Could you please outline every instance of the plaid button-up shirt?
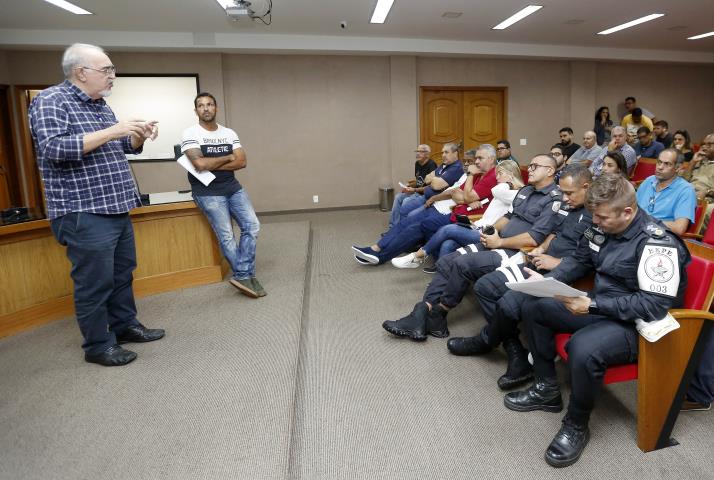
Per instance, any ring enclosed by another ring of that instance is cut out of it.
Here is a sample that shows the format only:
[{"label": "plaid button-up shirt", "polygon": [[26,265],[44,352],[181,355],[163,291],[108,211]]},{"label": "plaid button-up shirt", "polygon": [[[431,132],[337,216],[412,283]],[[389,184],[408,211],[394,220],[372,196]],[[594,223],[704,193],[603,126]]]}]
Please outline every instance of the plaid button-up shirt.
[{"label": "plaid button-up shirt", "polygon": [[116,117],[103,99],[94,100],[68,80],[41,92],[32,102],[29,112],[30,128],[37,156],[40,173],[44,184],[49,219],[60,217],[71,212],[86,212],[102,214],[114,214],[125,213],[141,204],[125,153],[139,153],[141,149],[133,150],[129,137],[110,141],[83,155],[84,135],[107,128],[117,123]]}]

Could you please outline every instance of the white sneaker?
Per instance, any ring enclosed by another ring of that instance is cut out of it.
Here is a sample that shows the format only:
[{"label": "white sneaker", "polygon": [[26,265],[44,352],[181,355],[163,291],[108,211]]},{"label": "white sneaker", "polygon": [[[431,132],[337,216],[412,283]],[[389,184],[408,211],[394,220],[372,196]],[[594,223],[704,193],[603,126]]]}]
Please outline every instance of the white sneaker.
[{"label": "white sneaker", "polygon": [[417,268],[422,265],[423,261],[424,261],[423,257],[417,257],[415,253],[411,253],[401,257],[393,258],[391,261],[392,265],[397,268]]}]

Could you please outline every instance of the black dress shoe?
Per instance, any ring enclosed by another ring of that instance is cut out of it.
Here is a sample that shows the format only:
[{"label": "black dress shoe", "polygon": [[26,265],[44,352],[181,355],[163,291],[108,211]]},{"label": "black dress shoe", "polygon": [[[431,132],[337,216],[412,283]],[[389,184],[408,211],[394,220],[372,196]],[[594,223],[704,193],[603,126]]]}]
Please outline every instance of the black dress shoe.
[{"label": "black dress shoe", "polygon": [[462,356],[481,355],[490,352],[492,349],[485,338],[485,329],[482,329],[480,333],[472,337],[456,337],[449,340],[447,344],[447,348],[452,354]]},{"label": "black dress shoe", "polygon": [[508,364],[506,373],[497,380],[497,384],[500,389],[505,390],[517,387],[526,383],[534,378],[533,368],[528,361],[526,350],[517,338],[511,338],[503,340],[503,346],[508,358]]},{"label": "black dress shoe", "polygon": [[413,310],[408,316],[404,317],[397,321],[385,321],[382,325],[385,330],[397,336],[410,338],[415,341],[424,341],[427,337],[427,324],[428,306],[423,302],[416,304]]},{"label": "black dress shoe", "polygon": [[142,325],[132,325],[122,332],[116,334],[117,343],[122,344],[131,342],[136,343],[142,343],[149,342],[161,339],[165,334],[165,330],[161,329],[148,329]]},{"label": "black dress shoe", "polygon": [[544,456],[547,463],[552,466],[557,468],[569,466],[577,462],[589,440],[589,429],[587,425],[581,425],[573,421],[566,415],[563,421],[562,427],[556,435],[547,449]]},{"label": "black dress shoe", "polygon": [[526,411],[541,410],[549,412],[560,412],[563,408],[562,397],[556,379],[537,379],[534,384],[526,390],[509,393],[504,398],[504,403],[507,408],[516,411]]},{"label": "black dress shoe", "polygon": [[439,338],[444,338],[450,335],[447,324],[447,317],[448,311],[443,308],[440,304],[437,304],[433,305],[427,316],[427,325],[428,333],[433,336]]},{"label": "black dress shoe", "polygon": [[96,363],[105,366],[117,366],[126,365],[137,358],[137,353],[124,349],[118,345],[114,345],[98,355],[91,355],[85,352],[85,361],[91,363]]}]

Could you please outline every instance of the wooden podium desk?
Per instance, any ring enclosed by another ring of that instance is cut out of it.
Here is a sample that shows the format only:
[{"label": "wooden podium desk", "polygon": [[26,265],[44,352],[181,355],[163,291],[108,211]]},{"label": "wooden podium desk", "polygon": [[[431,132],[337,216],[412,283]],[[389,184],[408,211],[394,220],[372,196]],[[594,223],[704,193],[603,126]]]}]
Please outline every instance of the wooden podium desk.
[{"label": "wooden podium desk", "polygon": [[[74,313],[70,272],[71,265],[66,256],[65,247],[58,244],[50,229],[48,220],[44,219],[0,227],[0,338],[26,330]],[[223,259],[211,227],[193,201],[142,207],[132,210],[130,215],[134,227],[137,257],[137,268],[134,273],[134,291],[136,297],[221,281],[229,267]]]}]

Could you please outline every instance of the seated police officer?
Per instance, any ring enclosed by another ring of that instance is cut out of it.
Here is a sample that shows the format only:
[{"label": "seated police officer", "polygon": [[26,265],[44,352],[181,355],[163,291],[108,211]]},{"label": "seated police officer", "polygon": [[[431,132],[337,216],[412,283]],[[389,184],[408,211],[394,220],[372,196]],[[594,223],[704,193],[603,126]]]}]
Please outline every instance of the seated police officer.
[{"label": "seated police officer", "polygon": [[593,182],[586,196],[586,206],[591,212],[594,226],[585,232],[586,242],[582,242],[575,255],[566,258],[549,275],[567,284],[591,271],[595,271],[594,289],[583,297],[531,298],[521,306],[531,352],[534,359],[535,383],[526,390],[507,394],[504,399],[505,407],[517,411],[541,410],[559,413],[563,407],[554,365],[556,354],[554,335],[559,332],[574,333],[567,344],[571,390],[570,401],[561,428],[547,449],[545,455],[546,462],[555,467],[564,467],[578,460],[589,439],[589,417],[608,366],[636,361],[638,354],[638,334],[635,327],[635,319],[642,319],[648,322],[663,318],[669,309],[681,306],[686,284],[686,267],[691,257],[682,240],[661,223],[637,207],[634,189],[629,181],[620,175],[604,174]]},{"label": "seated police officer", "polygon": [[392,334],[418,341],[426,340],[427,334],[441,338],[449,336],[446,319],[448,311],[458,305],[466,291],[480,276],[493,271],[512,256],[518,253],[518,248],[538,246],[553,230],[556,213],[560,205],[561,194],[553,180],[557,165],[556,160],[551,155],[538,155],[532,159],[529,168],[529,184],[520,190],[513,201],[512,210],[495,223],[495,231],[489,234],[482,230],[479,243],[464,247],[439,259],[436,264],[437,272],[428,287],[421,302],[417,303],[410,314],[396,321],[385,321],[382,326]]},{"label": "seated police officer", "polygon": [[[508,358],[507,372],[497,380],[500,389],[513,388],[533,379],[533,369],[527,359],[527,351],[520,342],[518,326],[521,316],[521,306],[530,296],[507,288],[505,283],[524,280],[524,264],[498,267],[495,271],[482,276],[476,283],[474,289],[487,322],[479,334],[473,337],[459,337],[450,339],[447,346],[451,353],[458,355],[478,355],[487,353],[502,343]],[[554,232],[549,235],[546,240],[528,254],[526,263],[539,272],[544,273],[553,269],[560,264],[563,258],[574,254],[586,230],[592,226],[592,217],[584,207],[585,197],[593,176],[585,164],[572,164],[563,169],[559,185],[564,203],[557,211]]]}]

